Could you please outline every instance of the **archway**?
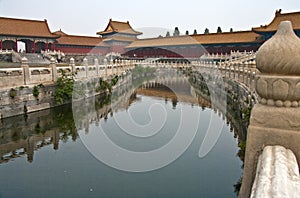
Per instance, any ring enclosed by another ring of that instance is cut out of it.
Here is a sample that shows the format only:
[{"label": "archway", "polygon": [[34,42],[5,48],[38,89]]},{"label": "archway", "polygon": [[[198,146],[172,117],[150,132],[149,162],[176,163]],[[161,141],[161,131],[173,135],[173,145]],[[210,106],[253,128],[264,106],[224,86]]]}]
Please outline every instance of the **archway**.
[{"label": "archway", "polygon": [[17,41],[18,52],[25,52],[26,50],[26,43],[22,41]]},{"label": "archway", "polygon": [[8,49],[6,50],[16,50],[16,48],[15,41],[9,40],[6,40],[2,41],[2,49],[4,50]]}]

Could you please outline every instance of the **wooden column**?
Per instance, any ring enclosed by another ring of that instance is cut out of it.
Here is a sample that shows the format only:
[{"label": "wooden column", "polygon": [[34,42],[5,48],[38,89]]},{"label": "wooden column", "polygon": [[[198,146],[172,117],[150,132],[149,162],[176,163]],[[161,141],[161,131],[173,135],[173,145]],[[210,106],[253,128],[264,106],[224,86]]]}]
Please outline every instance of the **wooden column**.
[{"label": "wooden column", "polygon": [[46,42],[46,49],[44,50],[48,51],[48,42]]},{"label": "wooden column", "polygon": [[35,53],[35,41],[33,41],[32,46],[32,53]]},{"label": "wooden column", "polygon": [[18,40],[16,38],[15,43],[15,51],[18,52],[18,43],[17,42]]},{"label": "wooden column", "polygon": [[2,40],[0,40],[0,50],[2,50]]}]

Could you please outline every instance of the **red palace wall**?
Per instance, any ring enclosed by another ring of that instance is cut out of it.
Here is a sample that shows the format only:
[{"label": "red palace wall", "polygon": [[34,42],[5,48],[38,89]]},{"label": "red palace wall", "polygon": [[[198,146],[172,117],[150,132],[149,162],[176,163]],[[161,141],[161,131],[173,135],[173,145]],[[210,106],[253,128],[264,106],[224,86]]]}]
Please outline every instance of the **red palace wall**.
[{"label": "red palace wall", "polygon": [[242,45],[220,46],[202,46],[204,45],[196,46],[174,46],[163,48],[153,47],[149,47],[133,49],[127,49],[125,53],[124,54],[125,56],[142,58],[151,57],[165,57],[178,58],[182,57],[187,58],[198,58],[204,54],[207,53],[214,54],[218,53],[219,54],[223,53],[223,54],[227,53],[228,54],[232,51],[252,51],[250,50],[257,51],[261,44],[259,43],[255,43],[257,44],[247,45]]},{"label": "red palace wall", "polygon": [[110,46],[110,52],[123,53],[124,51],[124,47],[126,46],[120,46],[114,45],[116,46]]}]

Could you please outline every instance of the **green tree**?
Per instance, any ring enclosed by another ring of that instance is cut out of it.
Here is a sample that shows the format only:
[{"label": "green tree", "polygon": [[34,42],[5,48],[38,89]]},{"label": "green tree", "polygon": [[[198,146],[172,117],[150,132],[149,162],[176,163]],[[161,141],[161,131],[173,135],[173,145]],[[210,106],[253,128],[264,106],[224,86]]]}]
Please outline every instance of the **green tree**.
[{"label": "green tree", "polygon": [[207,27],[204,32],[204,34],[209,34],[209,29]]},{"label": "green tree", "polygon": [[217,33],[222,33],[222,32],[220,25],[217,29]]},{"label": "green tree", "polygon": [[56,84],[57,86],[54,97],[55,97],[55,101],[59,104],[63,104],[63,103],[72,99],[73,90],[74,82],[74,75],[73,73],[69,74],[66,74],[63,70],[61,75],[62,76],[58,78]]}]

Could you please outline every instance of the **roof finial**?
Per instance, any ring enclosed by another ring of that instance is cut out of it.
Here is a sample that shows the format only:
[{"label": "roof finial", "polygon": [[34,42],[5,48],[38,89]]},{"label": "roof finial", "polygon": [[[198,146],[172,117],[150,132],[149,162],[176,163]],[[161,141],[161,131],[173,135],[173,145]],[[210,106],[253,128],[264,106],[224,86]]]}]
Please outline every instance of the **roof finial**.
[{"label": "roof finial", "polygon": [[281,15],[281,13],[282,9],[278,9],[280,10],[276,10],[275,14],[276,16]]}]

